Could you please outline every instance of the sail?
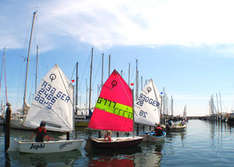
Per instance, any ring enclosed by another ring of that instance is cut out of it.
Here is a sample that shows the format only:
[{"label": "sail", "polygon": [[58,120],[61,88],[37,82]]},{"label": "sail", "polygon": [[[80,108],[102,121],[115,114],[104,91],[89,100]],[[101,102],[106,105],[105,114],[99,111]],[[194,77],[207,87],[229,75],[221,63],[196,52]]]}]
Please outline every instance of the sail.
[{"label": "sail", "polygon": [[45,76],[41,81],[34,98],[32,102],[31,108],[29,110],[24,123],[25,126],[35,128],[39,126],[41,121],[46,121],[46,129],[53,131],[67,132],[73,130],[73,87],[71,83],[67,78],[58,65],[55,65]]},{"label": "sail", "polygon": [[137,123],[146,125],[153,126],[157,123],[157,124],[160,123],[160,114],[159,105],[160,107],[159,98],[159,93],[152,79],[151,79],[141,92],[135,104],[134,109],[134,121]]},{"label": "sail", "polygon": [[132,94],[131,90],[127,84],[121,76],[116,70],[114,70],[103,86],[95,107],[88,127],[94,129],[106,130],[119,131],[133,131],[133,112],[132,108],[133,102]]}]

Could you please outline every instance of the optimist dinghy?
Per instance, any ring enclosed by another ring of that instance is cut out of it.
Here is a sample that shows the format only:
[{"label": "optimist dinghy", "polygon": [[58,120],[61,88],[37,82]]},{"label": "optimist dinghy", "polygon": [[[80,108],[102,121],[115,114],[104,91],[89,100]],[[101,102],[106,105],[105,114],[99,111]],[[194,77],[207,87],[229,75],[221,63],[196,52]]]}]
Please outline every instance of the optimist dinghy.
[{"label": "optimist dinghy", "polygon": [[[71,132],[74,130],[73,109],[73,86],[71,82],[65,75],[58,65],[55,65],[45,76],[41,81],[34,98],[32,104],[31,108],[29,110],[24,123],[24,126],[36,129],[40,124],[41,120],[42,121],[46,122],[46,129],[50,131],[65,132]],[[75,139],[73,140],[69,140],[49,141],[39,142],[20,140],[15,140],[14,145],[10,147],[9,151],[13,150],[26,153],[49,153],[70,151],[76,149],[80,150],[84,141],[83,139]]]},{"label": "optimist dinghy", "polygon": [[[160,111],[159,107],[160,105],[159,100],[160,98],[159,93],[152,79],[151,79],[141,92],[135,104],[135,116],[134,114],[135,121],[136,123],[151,126],[155,126],[155,124],[159,124],[160,122]],[[144,136],[144,141],[156,141],[165,138],[166,134],[166,133],[164,130],[161,136],[159,136],[155,135],[155,132],[145,132],[143,136]]]},{"label": "optimist dinghy", "polygon": [[[92,129],[103,130],[119,131],[126,132],[133,132],[133,100],[132,91],[130,88],[118,72],[114,70],[103,86],[100,95],[98,99],[88,127]],[[103,139],[105,138],[99,138],[93,137],[90,139],[93,146],[97,148],[104,148],[113,149],[126,148],[135,147],[140,144],[144,137],[136,136],[130,136],[128,137],[113,137],[110,142]]]}]

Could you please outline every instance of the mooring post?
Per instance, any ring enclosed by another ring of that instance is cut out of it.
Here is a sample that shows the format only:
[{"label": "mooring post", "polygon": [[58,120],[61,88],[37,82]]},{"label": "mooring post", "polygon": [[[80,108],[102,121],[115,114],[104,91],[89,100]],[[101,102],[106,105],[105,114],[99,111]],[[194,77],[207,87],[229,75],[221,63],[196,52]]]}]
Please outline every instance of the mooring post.
[{"label": "mooring post", "polygon": [[137,137],[139,134],[139,125],[137,123]]},{"label": "mooring post", "polygon": [[11,167],[10,158],[7,152],[5,154],[5,167]]},{"label": "mooring post", "polygon": [[10,125],[11,111],[11,107],[10,103],[7,102],[6,106],[7,105],[6,113],[5,122],[5,152],[7,152],[9,148],[10,144]]},{"label": "mooring post", "polygon": [[101,138],[101,131],[98,131],[98,137]]},{"label": "mooring post", "polygon": [[69,140],[70,140],[70,133],[68,131],[66,134],[66,139]]}]

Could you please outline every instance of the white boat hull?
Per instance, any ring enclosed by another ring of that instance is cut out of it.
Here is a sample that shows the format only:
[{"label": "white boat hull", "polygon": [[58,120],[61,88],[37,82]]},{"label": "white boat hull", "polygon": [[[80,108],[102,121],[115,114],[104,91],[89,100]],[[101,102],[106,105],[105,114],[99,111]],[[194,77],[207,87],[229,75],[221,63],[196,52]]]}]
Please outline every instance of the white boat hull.
[{"label": "white boat hull", "polygon": [[81,150],[82,146],[82,144],[84,141],[83,139],[79,139],[77,140],[69,140],[51,141],[40,142],[24,141],[16,141],[16,147],[17,151],[24,153],[53,153],[70,151],[75,150]]}]

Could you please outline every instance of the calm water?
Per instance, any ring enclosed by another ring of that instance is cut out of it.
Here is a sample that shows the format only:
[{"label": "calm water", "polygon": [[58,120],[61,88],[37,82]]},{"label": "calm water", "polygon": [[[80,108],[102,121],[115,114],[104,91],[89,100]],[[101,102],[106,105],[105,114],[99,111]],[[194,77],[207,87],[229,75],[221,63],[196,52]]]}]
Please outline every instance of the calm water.
[{"label": "calm water", "polygon": [[[84,167],[88,166],[91,167],[142,167],[155,167],[159,166],[164,167],[175,166],[194,167],[196,166],[203,167],[211,166],[234,167],[234,129],[223,123],[213,123],[197,120],[189,120],[187,128],[185,132],[176,132],[168,134],[164,141],[155,143],[145,142],[141,144],[138,148],[131,150],[115,152],[98,152],[94,150],[88,154],[84,152],[75,151],[67,153],[63,153],[48,155],[36,155],[15,153],[11,153],[6,157],[3,151],[4,149],[3,143],[5,142],[1,126],[0,137],[0,166],[23,167],[31,166],[46,167],[44,166],[53,167],[65,166]],[[30,137],[31,132],[17,131],[12,131],[12,136],[19,138],[26,136]],[[78,131],[79,136],[82,138],[87,138],[87,131]]]}]

